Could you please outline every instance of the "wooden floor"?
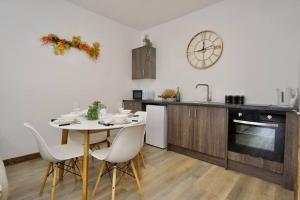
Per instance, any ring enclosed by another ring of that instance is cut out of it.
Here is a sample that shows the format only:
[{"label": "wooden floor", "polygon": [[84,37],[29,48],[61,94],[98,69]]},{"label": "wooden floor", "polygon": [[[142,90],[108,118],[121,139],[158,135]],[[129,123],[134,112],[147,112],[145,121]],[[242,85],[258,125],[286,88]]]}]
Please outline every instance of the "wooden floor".
[{"label": "wooden floor", "polygon": [[[133,179],[129,177],[121,181],[117,186],[116,198],[120,200],[186,200],[260,200],[293,200],[293,192],[285,189],[278,185],[264,181],[263,180],[232,171],[176,153],[148,146],[144,146],[144,154],[147,164],[147,169],[142,169],[142,183],[145,194],[143,198],[138,195],[135,183]],[[10,193],[10,200],[33,200],[38,199],[49,200],[50,191],[50,179],[47,183],[43,197],[39,197],[38,193],[40,184],[40,180],[48,163],[40,159],[34,160],[25,162],[7,167]],[[56,194],[56,199],[71,200],[81,199],[81,183],[79,179],[76,184],[73,175],[66,175],[64,182],[58,184]],[[111,188],[109,176],[105,176],[94,199],[105,200],[111,198]],[[94,185],[98,169],[99,161],[93,161],[90,167],[90,189]]]}]

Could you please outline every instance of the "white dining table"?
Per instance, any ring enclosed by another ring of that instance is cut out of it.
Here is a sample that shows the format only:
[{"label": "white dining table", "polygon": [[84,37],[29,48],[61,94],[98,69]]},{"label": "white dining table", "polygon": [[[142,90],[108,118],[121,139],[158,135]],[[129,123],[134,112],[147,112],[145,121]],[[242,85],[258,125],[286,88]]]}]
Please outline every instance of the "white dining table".
[{"label": "white dining table", "polygon": [[[90,134],[105,131],[107,132],[107,137],[111,136],[110,135],[110,130],[119,129],[123,128],[123,127],[141,123],[141,119],[138,117],[133,118],[129,118],[130,123],[122,124],[115,124],[111,126],[106,126],[97,122],[100,120],[88,120],[83,117],[82,117],[78,119],[80,123],[76,124],[72,124],[64,126],[59,126],[59,124],[54,122],[50,121],[50,126],[60,129],[62,133],[61,142],[61,144],[67,144],[68,140],[68,134],[72,134],[72,132],[69,133],[70,130],[80,132],[83,134],[84,142],[83,148],[84,156],[83,154],[82,175],[82,200],[87,200],[88,196],[88,185],[89,165],[89,161],[90,139]],[[135,159],[135,163],[139,179],[140,177],[141,179],[140,172],[140,159],[138,154]],[[62,181],[63,179],[64,169],[63,171],[63,166],[61,166],[59,172],[59,180]],[[139,121],[137,122],[131,122],[132,119]]]}]

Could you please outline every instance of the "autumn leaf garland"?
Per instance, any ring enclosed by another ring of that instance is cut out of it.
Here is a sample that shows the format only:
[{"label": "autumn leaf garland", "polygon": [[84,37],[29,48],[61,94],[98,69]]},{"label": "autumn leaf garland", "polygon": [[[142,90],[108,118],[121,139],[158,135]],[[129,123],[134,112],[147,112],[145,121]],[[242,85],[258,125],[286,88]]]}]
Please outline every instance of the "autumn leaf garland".
[{"label": "autumn leaf garland", "polygon": [[100,54],[100,45],[98,42],[94,42],[91,46],[87,44],[84,42],[82,42],[80,36],[73,36],[71,41],[64,39],[59,38],[57,35],[53,34],[48,34],[47,36],[43,36],[40,40],[44,43],[42,44],[53,44],[54,49],[54,53],[57,55],[63,55],[65,51],[65,50],[69,50],[71,47],[76,48],[87,53],[91,59],[96,60],[99,58]]}]

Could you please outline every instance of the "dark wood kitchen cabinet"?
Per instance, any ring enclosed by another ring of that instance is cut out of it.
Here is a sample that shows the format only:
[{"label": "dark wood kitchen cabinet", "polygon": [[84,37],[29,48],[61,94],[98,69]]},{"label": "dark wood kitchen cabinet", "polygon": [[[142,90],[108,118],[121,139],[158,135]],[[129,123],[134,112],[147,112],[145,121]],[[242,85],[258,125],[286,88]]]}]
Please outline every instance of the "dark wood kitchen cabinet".
[{"label": "dark wood kitchen cabinet", "polygon": [[132,78],[133,80],[140,79],[156,79],[156,49],[154,48],[147,49],[146,47],[138,47],[140,48],[133,49],[132,52]]},{"label": "dark wood kitchen cabinet", "polygon": [[199,106],[173,105],[168,105],[168,143],[174,145],[199,152],[205,154],[221,158],[225,158],[226,147],[227,139],[227,112],[226,108],[209,107]]},{"label": "dark wood kitchen cabinet", "polygon": [[193,120],[191,116],[191,111],[193,108],[192,106],[178,105],[169,105],[168,108],[168,143],[189,149],[192,149],[193,143]]},{"label": "dark wood kitchen cabinet", "polygon": [[137,111],[142,111],[144,110],[144,106],[142,102],[142,101],[127,100],[123,100],[124,109],[132,110],[130,111],[133,113],[135,113]]},{"label": "dark wood kitchen cabinet", "polygon": [[194,112],[195,117],[194,124],[194,130],[193,149],[200,152],[217,157],[225,158],[226,147],[227,139],[227,108],[210,107],[196,106]]}]

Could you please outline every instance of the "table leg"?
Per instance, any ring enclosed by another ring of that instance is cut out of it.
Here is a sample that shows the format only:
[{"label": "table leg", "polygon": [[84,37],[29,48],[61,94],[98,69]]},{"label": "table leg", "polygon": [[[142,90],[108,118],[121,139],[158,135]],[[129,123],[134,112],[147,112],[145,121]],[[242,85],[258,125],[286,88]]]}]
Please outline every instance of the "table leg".
[{"label": "table leg", "polygon": [[82,181],[83,181],[82,188],[82,198],[83,200],[87,200],[88,194],[88,176],[89,158],[89,149],[90,143],[89,139],[90,135],[89,136],[89,131],[85,131],[83,132],[84,136],[84,147],[83,164]]},{"label": "table leg", "polygon": [[139,154],[134,158],[134,162],[135,168],[136,169],[138,178],[141,179],[141,175],[140,160],[140,155]]},{"label": "table leg", "polygon": [[[67,144],[68,140],[68,131],[67,129],[63,129],[62,131],[62,135],[61,144]],[[64,162],[61,162],[63,163],[59,165],[59,181],[62,181],[63,180],[64,170]]]}]

